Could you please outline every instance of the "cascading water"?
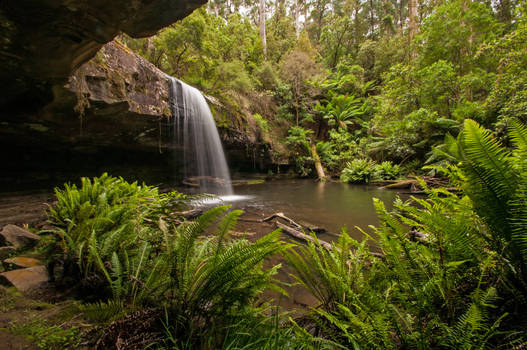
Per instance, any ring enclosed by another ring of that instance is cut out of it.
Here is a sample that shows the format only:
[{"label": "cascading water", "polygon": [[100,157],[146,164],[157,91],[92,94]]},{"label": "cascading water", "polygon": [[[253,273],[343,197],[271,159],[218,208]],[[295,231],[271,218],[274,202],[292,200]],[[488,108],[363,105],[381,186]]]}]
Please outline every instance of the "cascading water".
[{"label": "cascading water", "polygon": [[221,142],[211,111],[204,97],[199,90],[177,79],[170,77],[171,93],[171,99],[170,103],[172,115],[174,119],[174,142],[183,147],[184,161],[184,175],[187,180],[199,182],[201,192],[225,195],[232,195],[233,193],[229,171]]}]

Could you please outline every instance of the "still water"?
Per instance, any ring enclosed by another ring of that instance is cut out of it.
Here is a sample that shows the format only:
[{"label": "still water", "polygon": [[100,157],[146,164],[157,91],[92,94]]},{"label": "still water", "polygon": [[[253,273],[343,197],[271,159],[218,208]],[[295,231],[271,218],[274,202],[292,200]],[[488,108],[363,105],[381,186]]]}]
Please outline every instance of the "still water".
[{"label": "still water", "polygon": [[[380,189],[374,186],[354,185],[332,182],[323,183],[310,180],[281,180],[279,181],[271,181],[260,184],[235,186],[234,191],[236,195],[223,198],[225,204],[232,204],[234,208],[244,209],[248,215],[253,215],[260,218],[278,212],[282,212],[287,216],[298,222],[304,222],[324,228],[331,233],[338,234],[343,226],[347,227],[349,233],[356,238],[360,235],[355,226],[367,229],[369,225],[377,225],[378,221],[373,204],[373,197],[384,201],[389,209],[398,193],[394,191]],[[404,199],[408,196],[400,195]]]}]

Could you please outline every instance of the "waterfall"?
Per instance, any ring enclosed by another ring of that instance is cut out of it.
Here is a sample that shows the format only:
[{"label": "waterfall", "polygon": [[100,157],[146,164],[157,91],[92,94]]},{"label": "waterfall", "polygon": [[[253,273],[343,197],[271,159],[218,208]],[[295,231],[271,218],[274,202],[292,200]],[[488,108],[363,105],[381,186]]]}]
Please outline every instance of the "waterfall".
[{"label": "waterfall", "polygon": [[204,97],[199,90],[177,79],[170,77],[170,104],[172,116],[174,120],[173,125],[174,142],[183,149],[183,162],[185,181],[199,185],[201,192],[225,195],[232,195],[233,193],[229,171],[220,138],[210,109]]}]

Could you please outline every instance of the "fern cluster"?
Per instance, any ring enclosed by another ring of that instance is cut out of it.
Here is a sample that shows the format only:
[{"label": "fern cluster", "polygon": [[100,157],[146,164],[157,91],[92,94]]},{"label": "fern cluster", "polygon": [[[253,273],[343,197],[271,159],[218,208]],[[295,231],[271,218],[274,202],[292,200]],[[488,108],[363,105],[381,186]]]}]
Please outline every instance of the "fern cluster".
[{"label": "fern cluster", "polygon": [[52,231],[54,238],[47,248],[51,266],[60,262],[64,267],[64,276],[78,280],[102,273],[109,280],[109,275],[104,263],[114,260],[116,255],[128,262],[126,267],[134,268],[128,264],[134,264],[133,257],[125,257],[132,252],[140,251],[145,243],[156,239],[155,231],[149,223],[160,218],[167,209],[180,202],[181,195],[177,193],[167,194],[159,194],[157,188],[130,182],[104,174],[100,178],[81,178],[81,186],[65,184],[64,189],[55,189],[57,203],[48,209],[48,220],[55,227]]},{"label": "fern cluster", "polygon": [[[155,188],[133,184],[105,175],[94,180],[82,179],[82,187],[70,186],[56,191],[58,202],[49,212],[57,237],[49,254],[74,270],[77,281],[97,279],[105,286],[97,302],[80,306],[86,317],[101,322],[119,321],[120,328],[138,310],[146,308],[159,315],[164,340],[157,344],[158,348],[249,349],[299,348],[394,349],[466,349],[521,348],[526,341],[527,241],[527,128],[516,122],[510,123],[511,148],[507,149],[473,121],[467,120],[457,139],[448,136],[445,145],[435,151],[449,162],[433,168],[447,172],[460,193],[452,193],[445,189],[429,189],[422,181],[427,197],[396,201],[390,212],[381,201],[373,200],[381,223],[359,243],[344,231],[330,249],[315,238],[304,245],[291,245],[280,241],[280,232],[276,231],[253,242],[228,237],[242,212],[225,206],[211,209],[192,222],[174,223],[168,219],[174,206],[182,201],[179,194],[160,195]],[[281,265],[264,268],[264,260],[276,253],[284,254],[293,270],[292,277],[319,301],[302,320],[287,319],[265,306],[255,307],[263,290],[273,289],[284,293],[273,278]]]},{"label": "fern cluster", "polygon": [[357,183],[369,183],[376,180],[392,180],[398,178],[401,172],[401,169],[399,165],[395,165],[389,161],[385,161],[379,164],[369,159],[354,159],[351,161],[346,163],[346,167],[342,170],[340,178],[342,182]]},{"label": "fern cluster", "polygon": [[68,275],[78,282],[97,280],[104,287],[90,297],[99,301],[82,305],[81,309],[87,318],[99,322],[109,322],[119,319],[133,311],[148,307],[165,311],[170,323],[166,324],[166,331],[178,346],[188,341],[195,345],[205,340],[221,344],[235,325],[249,315],[256,320],[262,320],[263,315],[254,308],[254,304],[263,290],[270,288],[283,292],[275,283],[274,276],[281,265],[264,269],[263,261],[271,255],[287,249],[288,245],[280,241],[280,232],[276,231],[252,243],[243,239],[232,240],[229,235],[242,212],[238,210],[229,211],[230,206],[213,207],[194,221],[176,224],[166,220],[175,204],[180,202],[181,196],[175,193],[162,195],[153,187],[130,184],[119,178],[114,178],[105,174],[92,180],[83,177],[81,187],[66,184],[64,190],[56,190],[58,202],[49,212],[50,221],[56,228],[54,232],[57,238],[52,244],[49,255],[75,272]]},{"label": "fern cluster", "polygon": [[[321,303],[309,312],[316,334],[348,348],[361,349],[420,348],[480,349],[519,344],[525,341],[525,276],[527,245],[527,191],[527,128],[516,122],[511,124],[512,150],[507,150],[485,130],[468,119],[457,139],[450,137],[440,150],[452,163],[440,169],[448,172],[464,194],[460,196],[443,189],[428,189],[422,181],[428,198],[413,198],[408,202],[396,201],[394,211],[389,213],[382,202],[373,200],[381,223],[372,236],[363,231],[366,239],[359,243],[343,232],[337,244],[329,251],[316,241],[287,254],[294,269],[294,277]],[[370,252],[368,245],[379,252],[382,257]]]}]

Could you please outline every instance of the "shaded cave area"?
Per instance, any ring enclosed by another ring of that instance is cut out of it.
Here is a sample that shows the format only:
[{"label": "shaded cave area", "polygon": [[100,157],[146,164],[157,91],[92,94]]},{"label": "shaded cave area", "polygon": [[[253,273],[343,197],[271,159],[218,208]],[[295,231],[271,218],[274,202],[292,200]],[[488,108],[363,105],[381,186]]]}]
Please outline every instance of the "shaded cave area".
[{"label": "shaded cave area", "polygon": [[[129,181],[145,182],[150,185],[159,185],[163,188],[179,186],[184,178],[184,163],[183,150],[174,142],[171,124],[166,120],[158,121],[146,116],[134,120],[143,122],[132,125],[119,123],[119,113],[104,117],[87,114],[82,120],[78,116],[71,118],[68,127],[64,124],[59,128],[53,129],[48,123],[34,122],[29,118],[26,122],[20,123],[20,117],[17,123],[1,122],[0,141],[2,168],[0,179],[0,192],[47,190],[68,182],[77,183],[82,176],[90,177],[98,176],[105,172],[115,176],[121,176]],[[231,175],[235,180],[275,171],[276,166],[272,162],[266,145],[246,145],[223,143]]]}]

